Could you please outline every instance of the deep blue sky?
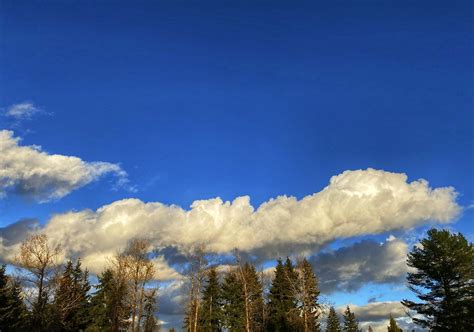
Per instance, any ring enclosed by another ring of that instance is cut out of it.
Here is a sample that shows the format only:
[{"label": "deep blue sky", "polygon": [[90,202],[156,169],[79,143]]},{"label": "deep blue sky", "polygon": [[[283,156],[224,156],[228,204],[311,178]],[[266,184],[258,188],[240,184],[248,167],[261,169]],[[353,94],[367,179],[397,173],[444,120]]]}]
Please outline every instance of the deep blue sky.
[{"label": "deep blue sky", "polygon": [[[454,186],[460,194],[459,203],[466,207],[474,202],[473,192],[472,7],[470,1],[310,1],[306,2],[252,1],[19,1],[1,0],[0,5],[0,108],[28,100],[48,112],[15,129],[26,145],[39,144],[48,152],[78,156],[87,161],[97,160],[120,163],[139,192],[111,191],[107,181],[98,182],[77,191],[59,201],[41,205],[12,198],[0,202],[1,226],[24,217],[38,217],[44,222],[50,214],[72,209],[95,208],[118,199],[133,196],[144,200],[178,204],[187,207],[194,200],[219,196],[229,201],[240,195],[250,195],[254,206],[281,193],[300,197],[322,190],[332,176],[349,169],[374,168],[407,173],[410,180],[426,178],[433,187]],[[467,210],[455,228],[472,235],[472,210]]]},{"label": "deep blue sky", "polygon": [[[469,2],[386,2],[375,1],[318,3],[314,2],[197,2],[37,1],[3,1],[1,9],[2,44],[0,89],[2,106],[29,100],[53,114],[29,124],[33,133],[24,136],[24,144],[40,144],[48,151],[79,156],[85,160],[102,160],[121,163],[139,189],[141,198],[188,205],[193,199],[218,196],[229,199],[242,194],[250,194],[255,204],[279,194],[303,195],[317,191],[327,183],[329,177],[344,170],[371,167],[407,173],[412,179],[427,178],[434,186],[453,185],[462,193],[461,202],[467,204],[472,201],[473,142],[472,137],[472,13]],[[99,198],[77,193],[71,202],[81,198],[86,206],[97,206],[116,197]]]},{"label": "deep blue sky", "polygon": [[[3,1],[1,9],[1,70],[0,93],[2,106],[28,100],[54,114],[30,124],[31,134],[23,135],[25,144],[38,144],[48,151],[79,156],[85,160],[103,160],[121,163],[137,186],[142,199],[189,205],[194,199],[218,196],[228,199],[249,193],[255,205],[280,193],[301,196],[317,191],[325,185],[330,177],[344,170],[371,167],[406,173],[413,179],[426,178],[435,186],[453,185],[462,193],[461,202],[468,205],[473,200],[472,77],[472,13],[469,2],[387,2],[376,1],[319,3],[315,2],[197,2],[37,1]],[[96,197],[98,188],[85,189],[59,204],[95,207],[124,195],[106,192],[106,197]]]}]

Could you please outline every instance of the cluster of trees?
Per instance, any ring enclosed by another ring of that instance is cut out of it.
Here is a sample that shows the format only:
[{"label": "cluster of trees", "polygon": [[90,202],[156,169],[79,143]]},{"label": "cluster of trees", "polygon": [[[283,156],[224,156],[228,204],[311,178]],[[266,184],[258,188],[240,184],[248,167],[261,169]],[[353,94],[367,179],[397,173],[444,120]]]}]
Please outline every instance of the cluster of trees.
[{"label": "cluster of trees", "polygon": [[[140,239],[131,241],[123,252],[117,254],[99,277],[96,285],[91,285],[88,272],[82,265],[79,259],[61,264],[62,254],[60,246],[50,246],[46,235],[33,235],[22,243],[15,263],[23,270],[16,278],[7,274],[6,265],[0,266],[0,331],[129,331],[134,332],[159,330],[156,316],[157,306],[157,287],[150,287],[156,271],[149,254],[151,248],[148,241]],[[290,259],[278,260],[272,279],[249,262],[243,262],[236,251],[236,265],[223,270],[207,264],[205,254],[201,248],[189,261],[187,300],[185,310],[184,328],[189,332],[248,331],[300,331],[304,332],[321,331],[321,324],[329,332],[360,331],[356,317],[347,306],[341,320],[334,307],[330,307],[326,318],[321,317],[323,312],[319,297],[318,281],[308,260],[303,258],[295,262]],[[402,300],[415,323],[432,331],[474,331],[474,252],[472,244],[467,241],[462,234],[454,234],[446,230],[432,229],[408,255],[407,262],[412,269],[407,276],[408,286],[421,301]],[[390,316],[389,332],[402,332],[395,320]]]},{"label": "cluster of trees", "polygon": [[[209,332],[224,331],[285,331],[300,331],[307,332],[320,331],[320,316],[322,312],[322,307],[318,300],[319,295],[318,282],[311,265],[307,259],[303,258],[295,262],[288,258],[284,261],[278,260],[271,283],[267,285],[266,274],[262,271],[258,272],[254,265],[248,262],[242,263],[237,253],[236,258],[237,265],[220,274],[215,267],[207,267],[203,253],[198,253],[192,261],[189,276],[189,298],[183,327],[190,332],[204,331]],[[355,316],[348,306],[343,316],[343,325],[332,306],[327,319],[326,330],[332,332],[342,331],[359,332],[359,327]]]},{"label": "cluster of trees", "polygon": [[[98,283],[92,290],[87,269],[82,269],[81,260],[67,261],[65,265],[57,264],[61,254],[60,245],[51,247],[45,235],[33,235],[22,243],[16,263],[23,269],[19,280],[7,275],[4,264],[0,269],[0,331],[119,331],[126,330],[134,332],[145,331],[154,331],[157,325],[155,314],[156,308],[156,288],[150,288],[147,284],[154,278],[155,268],[148,255],[149,243],[144,240],[132,240],[122,253],[116,255],[107,269],[98,278]],[[24,283],[24,287],[20,287],[20,281]]]}]

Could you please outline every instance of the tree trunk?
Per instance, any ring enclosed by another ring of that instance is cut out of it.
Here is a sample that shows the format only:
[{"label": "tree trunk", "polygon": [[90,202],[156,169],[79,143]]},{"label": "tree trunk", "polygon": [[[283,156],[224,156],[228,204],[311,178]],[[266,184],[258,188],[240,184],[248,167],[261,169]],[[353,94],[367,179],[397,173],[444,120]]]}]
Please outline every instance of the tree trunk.
[{"label": "tree trunk", "polygon": [[199,305],[197,297],[195,300],[195,309],[194,326],[194,332],[197,332],[198,319],[199,315]]},{"label": "tree trunk", "polygon": [[137,312],[137,298],[138,286],[138,282],[136,278],[135,277],[134,284],[132,303],[132,332],[134,332],[136,331],[135,326],[135,320]]},{"label": "tree trunk", "polygon": [[137,331],[139,332],[140,330],[140,326],[141,320],[143,313],[143,307],[144,289],[144,285],[141,285],[140,290],[140,296],[138,300],[138,306],[137,325]]},{"label": "tree trunk", "polygon": [[240,263],[239,262],[239,267],[242,281],[244,290],[244,294],[245,314],[245,320],[246,320],[245,324],[245,328],[246,332],[250,332],[250,310],[249,305],[250,307],[249,301],[249,297],[247,284],[242,267]]}]

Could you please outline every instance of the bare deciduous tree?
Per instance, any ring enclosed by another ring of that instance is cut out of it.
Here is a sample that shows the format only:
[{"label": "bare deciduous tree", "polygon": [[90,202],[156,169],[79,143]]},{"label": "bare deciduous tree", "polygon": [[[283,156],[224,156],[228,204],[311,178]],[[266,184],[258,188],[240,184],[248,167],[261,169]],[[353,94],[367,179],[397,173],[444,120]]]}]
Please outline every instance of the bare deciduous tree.
[{"label": "bare deciduous tree", "polygon": [[58,262],[61,251],[61,247],[59,244],[55,245],[50,244],[45,234],[37,234],[29,236],[21,245],[19,252],[15,259],[17,265],[27,271],[23,278],[29,285],[33,285],[35,289],[32,296],[33,298],[29,300],[32,306],[33,312],[33,320],[36,328],[41,331],[44,327],[44,322],[43,318],[45,307],[49,300],[50,292],[53,282],[57,275],[58,269]]},{"label": "bare deciduous tree", "polygon": [[129,286],[129,300],[131,311],[131,330],[134,332],[139,332],[142,324],[145,296],[145,285],[154,278],[156,272],[153,262],[149,259],[150,243],[147,239],[135,239],[130,241],[125,251],[116,257],[117,264],[122,270],[116,272],[123,275],[122,277],[127,279],[127,282]]},{"label": "bare deciduous tree", "polygon": [[189,292],[186,319],[187,330],[191,332],[197,332],[199,327],[198,325],[199,321],[202,287],[206,275],[207,263],[205,257],[204,248],[201,244],[190,258],[190,263],[188,272]]}]

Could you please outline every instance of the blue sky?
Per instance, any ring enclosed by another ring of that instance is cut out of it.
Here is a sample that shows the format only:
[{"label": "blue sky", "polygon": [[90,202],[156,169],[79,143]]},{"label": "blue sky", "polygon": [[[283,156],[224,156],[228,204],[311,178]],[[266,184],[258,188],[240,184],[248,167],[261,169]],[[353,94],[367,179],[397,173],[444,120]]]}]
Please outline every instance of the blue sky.
[{"label": "blue sky", "polygon": [[[6,226],[26,217],[37,218],[45,225],[52,215],[74,210],[95,209],[118,200],[133,197],[144,201],[178,205],[186,209],[196,200],[220,197],[225,201],[248,194],[254,207],[279,195],[302,197],[318,192],[328,185],[330,178],[345,171],[371,168],[408,175],[408,182],[422,178],[433,188],[452,186],[459,194],[456,202],[465,210],[450,227],[473,238],[472,213],[467,207],[473,203],[472,5],[467,1],[439,2],[360,1],[356,2],[205,1],[199,2],[169,1],[4,1],[0,5],[0,105],[4,114],[0,119],[0,129],[12,130],[23,146],[38,145],[47,153],[78,157],[87,162],[102,161],[117,164],[128,174],[129,184],[115,189],[116,179],[112,174],[84,185],[61,198],[42,203],[28,197],[9,193],[0,202],[0,226]],[[11,106],[29,102],[40,111],[29,119],[15,119],[6,115]],[[404,231],[394,230],[363,236],[381,242],[392,233],[405,239],[424,227]],[[330,242],[333,249],[359,242],[362,237],[356,236]],[[399,300],[400,295],[389,283],[381,291],[386,299]],[[358,299],[368,299],[370,291],[365,287],[351,294]],[[334,295],[339,305],[348,298]]]}]

